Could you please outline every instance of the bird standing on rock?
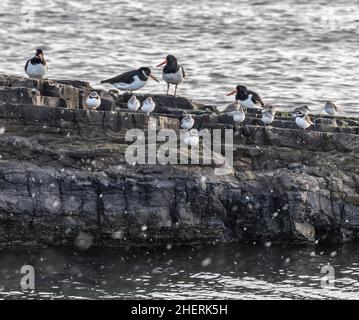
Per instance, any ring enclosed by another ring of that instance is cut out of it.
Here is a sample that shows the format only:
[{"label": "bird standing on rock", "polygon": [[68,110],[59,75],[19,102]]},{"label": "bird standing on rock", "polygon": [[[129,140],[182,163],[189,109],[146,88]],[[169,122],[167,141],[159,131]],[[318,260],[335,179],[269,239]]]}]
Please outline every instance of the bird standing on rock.
[{"label": "bird standing on rock", "polygon": [[88,96],[85,102],[87,106],[90,110],[96,110],[101,104],[101,99],[97,92],[93,91],[95,92],[91,92]]},{"label": "bird standing on rock", "polygon": [[43,78],[48,70],[48,66],[44,58],[43,51],[42,49],[37,49],[34,57],[30,59],[26,62],[25,69],[26,74],[31,78]]},{"label": "bird standing on rock", "polygon": [[186,130],[192,129],[192,128],[194,124],[194,120],[191,114],[189,114],[185,113],[185,117],[182,119],[181,124],[181,128],[184,129],[188,129]]},{"label": "bird standing on rock", "polygon": [[328,101],[327,101],[324,107],[325,112],[331,116],[335,116],[336,114],[339,110],[338,106],[332,102]]},{"label": "bird standing on rock", "polygon": [[119,90],[124,91],[128,91],[131,93],[142,88],[146,85],[149,78],[151,78],[159,83],[158,79],[153,75],[150,68],[146,67],[142,67],[138,69],[126,72],[120,75],[113,78],[102,81],[100,83],[108,83],[112,85]]},{"label": "bird standing on rock", "polygon": [[132,111],[137,111],[140,107],[140,102],[137,98],[136,95],[132,95],[130,99],[128,100],[127,104],[127,108]]},{"label": "bird standing on rock", "polygon": [[266,126],[272,123],[274,120],[275,119],[276,107],[272,105],[266,105],[262,113],[262,121]]},{"label": "bird standing on rock", "polygon": [[155,103],[151,97],[148,97],[143,103],[141,108],[142,112],[146,113],[149,117],[149,115],[153,110],[154,112],[155,107]]},{"label": "bird standing on rock", "polygon": [[191,129],[186,135],[184,139],[184,143],[189,146],[192,147],[198,145],[199,141],[199,134],[197,130],[195,129]]},{"label": "bird standing on rock", "polygon": [[234,90],[227,94],[227,97],[231,95],[236,94],[236,98],[235,99],[240,102],[241,106],[247,109],[261,109],[265,106],[260,96],[256,92],[249,90],[246,86],[242,85],[238,85],[235,90]]},{"label": "bird standing on rock", "polygon": [[167,83],[167,96],[169,93],[170,84],[175,85],[175,89],[174,96],[176,96],[177,88],[177,87],[184,79],[186,75],[183,67],[179,65],[176,57],[172,55],[168,55],[163,62],[156,66],[157,67],[164,65],[162,76],[163,80]]},{"label": "bird standing on rock", "polygon": [[311,121],[310,117],[303,114],[297,114],[295,121],[298,126],[304,130],[307,128],[308,128],[313,124],[315,124]]}]

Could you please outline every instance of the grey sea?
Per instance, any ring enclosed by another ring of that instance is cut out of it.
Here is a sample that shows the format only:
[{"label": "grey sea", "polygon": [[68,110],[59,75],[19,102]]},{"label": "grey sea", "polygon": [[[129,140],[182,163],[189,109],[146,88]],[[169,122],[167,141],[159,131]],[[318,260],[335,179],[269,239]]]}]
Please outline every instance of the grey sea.
[{"label": "grey sea", "polygon": [[[169,53],[175,54],[187,72],[188,78],[180,88],[179,94],[202,102],[222,106],[234,98],[224,96],[239,83],[245,84],[259,93],[265,102],[278,104],[285,110],[294,105],[309,104],[316,113],[321,113],[326,99],[332,100],[342,107],[342,115],[358,114],[359,90],[359,0],[320,1],[298,0],[275,1],[271,0],[246,1],[241,0],[155,1],[112,0],[102,1],[21,0],[17,1],[3,0],[0,10],[0,73],[24,75],[24,64],[38,46],[43,48],[50,67],[48,77],[87,80],[95,87],[100,87],[100,81],[129,69],[143,65],[154,67]],[[149,93],[165,93],[166,85],[152,82],[143,90]],[[160,76],[162,70],[158,69],[154,73]]]},{"label": "grey sea", "polygon": [[[267,244],[246,246],[237,244],[213,245],[186,247],[176,247],[136,249],[102,249],[92,248],[86,251],[70,248],[19,250],[0,250],[0,298],[11,299],[359,299],[359,272],[358,245],[352,245],[339,248],[333,247],[306,247],[271,246]],[[35,269],[35,291],[21,290],[20,281],[23,276],[20,272],[22,265],[32,265]]]},{"label": "grey sea", "polygon": [[[32,56],[36,47],[43,47],[49,66],[48,78],[88,80],[95,88],[111,89],[100,85],[100,81],[132,68],[142,66],[154,67],[169,53],[175,54],[187,72],[187,80],[179,87],[179,94],[207,104],[222,106],[234,99],[225,95],[238,84],[245,84],[259,93],[265,102],[276,104],[285,111],[302,104],[309,104],[315,113],[321,113],[326,100],[332,100],[342,107],[341,114],[359,116],[359,0],[322,1],[296,0],[275,1],[271,0],[245,1],[240,0],[156,1],[105,0],[71,1],[3,0],[0,9],[0,73],[24,76],[24,62]],[[211,246],[122,249],[92,249],[82,251],[75,247],[38,249],[0,249],[0,298],[11,299],[110,299],[114,298],[177,299],[199,298],[208,299],[359,299],[359,245],[355,244],[338,247],[306,246],[302,247],[278,246],[268,244],[248,246],[233,244]],[[22,265],[34,265],[36,274],[35,291],[23,291],[20,285]],[[165,93],[166,84],[151,82],[142,91],[148,93]],[[333,269],[332,278],[323,278],[326,265]],[[154,73],[160,78],[161,70],[155,69]]]}]

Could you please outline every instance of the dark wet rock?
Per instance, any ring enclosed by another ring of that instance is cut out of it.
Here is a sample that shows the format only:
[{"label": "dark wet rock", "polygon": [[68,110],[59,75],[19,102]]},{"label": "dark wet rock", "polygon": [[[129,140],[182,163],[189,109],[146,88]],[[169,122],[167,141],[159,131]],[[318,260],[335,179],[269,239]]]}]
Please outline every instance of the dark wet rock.
[{"label": "dark wet rock", "polygon": [[[263,127],[258,110],[249,110],[244,126],[235,126],[231,118],[217,112],[215,107],[200,105],[184,98],[159,95],[152,96],[158,106],[150,118],[140,112],[130,112],[125,107],[130,95],[96,89],[103,101],[99,112],[85,110],[84,99],[94,89],[85,81],[36,80],[0,75],[0,169],[0,245],[13,244],[74,244],[83,249],[93,245],[119,246],[126,245],[213,242],[220,241],[236,241],[253,242],[264,241],[297,243],[304,242],[347,242],[359,239],[359,120],[354,118],[315,116],[316,125],[305,131],[299,130],[288,113],[278,113],[275,122],[269,127]],[[155,119],[158,127],[179,130],[181,117],[185,111],[192,113],[198,129],[231,129],[234,133],[234,170],[227,176],[218,176],[215,171],[222,165],[135,165],[125,162],[125,152],[130,142],[124,140],[128,129],[148,129],[149,119]],[[139,94],[138,98],[142,101],[148,96]]]}]

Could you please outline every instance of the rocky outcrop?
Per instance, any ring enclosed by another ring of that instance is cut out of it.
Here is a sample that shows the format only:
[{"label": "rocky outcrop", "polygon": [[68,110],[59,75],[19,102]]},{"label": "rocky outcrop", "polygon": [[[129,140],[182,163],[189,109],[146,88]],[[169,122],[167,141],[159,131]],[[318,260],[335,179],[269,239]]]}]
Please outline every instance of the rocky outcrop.
[{"label": "rocky outcrop", "polygon": [[101,111],[88,111],[84,105],[84,97],[93,90],[87,82],[77,81],[35,80],[0,75],[0,245],[17,244],[74,244],[84,248],[90,245],[120,246],[126,245],[187,243],[226,241],[321,242],[345,242],[359,239],[359,119],[314,116],[315,125],[306,131],[299,130],[288,113],[279,113],[271,127],[264,127],[255,111],[250,109],[243,127],[235,127],[231,118],[217,113],[215,107],[198,104],[181,97],[153,96],[157,106],[155,112],[150,118],[157,122],[157,127],[179,130],[181,117],[184,111],[193,113],[197,129],[231,129],[234,133],[234,169],[232,174],[223,176],[216,174],[217,165],[135,165],[125,162],[125,152],[129,144],[124,138],[127,130],[135,128],[147,130],[149,118],[140,112],[130,112],[125,108],[129,95],[96,90],[102,97]]}]

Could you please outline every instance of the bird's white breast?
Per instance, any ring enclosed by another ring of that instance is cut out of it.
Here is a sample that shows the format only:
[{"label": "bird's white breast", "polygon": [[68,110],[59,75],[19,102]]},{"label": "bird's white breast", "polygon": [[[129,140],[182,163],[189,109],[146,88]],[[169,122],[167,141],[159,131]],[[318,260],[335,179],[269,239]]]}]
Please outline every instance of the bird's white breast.
[{"label": "bird's white breast", "polygon": [[199,136],[191,136],[189,135],[184,138],[184,143],[187,145],[192,147],[198,145],[199,141]]},{"label": "bird's white breast", "polygon": [[325,110],[329,115],[334,116],[336,113],[335,109],[333,107],[329,106],[325,106]]},{"label": "bird's white breast", "polygon": [[300,128],[305,129],[311,126],[310,125],[303,117],[297,117],[295,120],[296,123]]},{"label": "bird's white breast", "polygon": [[141,80],[137,75],[135,76],[134,77],[134,81],[131,83],[130,84],[121,82],[117,83],[113,83],[113,86],[122,91],[133,91],[138,90],[142,88],[146,85],[147,81],[145,81]]},{"label": "bird's white breast", "polygon": [[233,119],[235,122],[239,122],[240,123],[244,122],[245,118],[245,114],[244,112],[236,111],[233,114]]},{"label": "bird's white breast", "polygon": [[249,94],[248,98],[246,100],[240,101],[242,107],[251,109],[256,108],[258,108],[258,106],[254,104],[254,102],[252,100],[252,94]]},{"label": "bird's white breast", "polygon": [[274,116],[268,113],[264,113],[262,116],[262,120],[265,124],[269,124],[273,122],[274,120]]},{"label": "bird's white breast", "polygon": [[101,104],[101,99],[99,99],[88,97],[86,100],[86,105],[91,109],[97,109]]},{"label": "bird's white breast", "polygon": [[132,111],[136,111],[138,110],[140,106],[140,102],[137,100],[133,101],[128,101],[127,105],[128,109]]},{"label": "bird's white breast", "polygon": [[162,76],[163,80],[168,83],[171,84],[177,85],[181,83],[182,82],[184,78],[183,79],[182,67],[179,67],[179,68],[178,72],[174,73],[163,73]]},{"label": "bird's white breast", "polygon": [[188,129],[188,130],[192,128],[194,124],[194,120],[193,118],[191,119],[183,119],[181,123],[181,127],[184,129]]},{"label": "bird's white breast", "polygon": [[141,110],[145,113],[149,114],[150,113],[155,109],[155,104],[156,103],[152,102],[145,101],[142,106]]},{"label": "bird's white breast", "polygon": [[44,65],[40,63],[38,64],[32,64],[29,60],[26,71],[27,75],[32,78],[43,78],[45,75],[47,71],[47,65]]}]

